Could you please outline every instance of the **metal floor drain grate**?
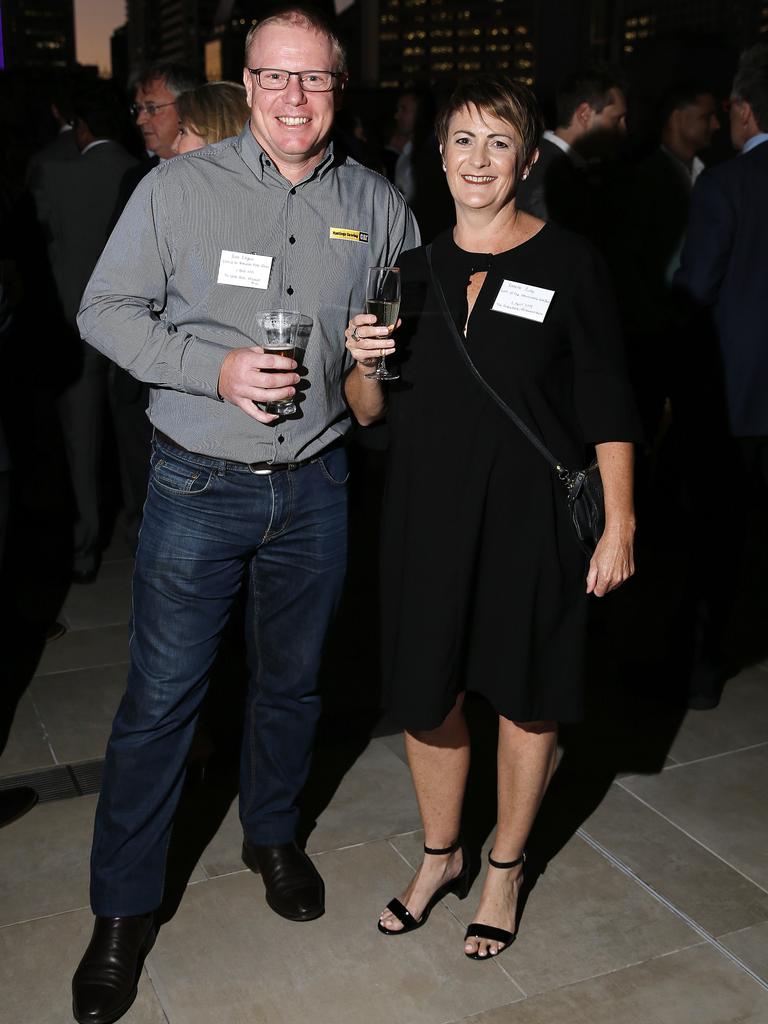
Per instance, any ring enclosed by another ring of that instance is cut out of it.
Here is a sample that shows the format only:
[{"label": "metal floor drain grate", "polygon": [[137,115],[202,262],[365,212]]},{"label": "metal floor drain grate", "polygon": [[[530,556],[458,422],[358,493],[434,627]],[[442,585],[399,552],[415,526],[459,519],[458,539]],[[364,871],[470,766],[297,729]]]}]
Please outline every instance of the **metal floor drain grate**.
[{"label": "metal floor drain grate", "polygon": [[99,792],[101,784],[104,763],[103,759],[54,766],[0,778],[0,791],[20,786],[30,786],[38,792],[40,802],[50,802]]}]

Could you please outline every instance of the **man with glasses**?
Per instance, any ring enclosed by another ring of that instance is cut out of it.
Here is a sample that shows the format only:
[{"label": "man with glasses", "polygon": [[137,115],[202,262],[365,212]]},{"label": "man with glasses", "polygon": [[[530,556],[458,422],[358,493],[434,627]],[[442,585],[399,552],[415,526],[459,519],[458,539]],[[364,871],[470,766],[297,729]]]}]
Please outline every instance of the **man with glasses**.
[{"label": "man with glasses", "polygon": [[[162,901],[167,845],[195,723],[221,636],[243,578],[248,580],[247,635],[249,687],[241,762],[240,808],[246,864],[261,874],[270,908],[292,921],[310,921],[324,913],[324,885],[314,865],[296,843],[297,799],[306,779],[320,706],[316,680],[325,633],[340,596],[346,561],[346,454],[342,441],[351,421],[342,396],[342,379],[349,365],[343,334],[348,320],[364,303],[368,266],[395,264],[400,252],[419,243],[416,225],[402,197],[385,178],[335,153],[329,137],[346,78],[344,52],[337,38],[318,15],[291,7],[259,23],[247,38],[244,77],[251,116],[241,135],[162,164],[140,184],[110,240],[83,298],[79,322],[84,338],[153,387],[149,413],[155,432],[150,483],[136,558],[128,683],[108,746],[93,845],[91,899],[97,918],[93,937],[73,981],[77,1021],[114,1021],[131,1005],[142,961],[155,940],[154,913]],[[297,359],[265,353],[259,344],[258,314],[277,308],[298,311],[306,325]],[[287,418],[263,411],[264,404],[295,396],[300,410]]]},{"label": "man with glasses", "polygon": [[178,64],[167,63],[151,65],[135,83],[135,99],[131,109],[144,139],[146,149],[161,160],[168,159],[174,155],[172,147],[179,130],[178,114],[174,103],[181,93],[192,89],[203,83],[201,77],[190,69]]},{"label": "man with glasses", "polygon": [[[147,486],[151,429],[146,413],[149,400],[148,386],[132,377],[117,365],[111,364],[109,378],[109,394],[119,459],[122,505],[116,527],[131,550],[135,551]],[[202,78],[192,69],[173,63],[157,63],[146,68],[134,82],[135,98],[131,111],[142,134],[147,151],[146,158],[125,173],[121,181],[115,218],[121,213],[141,179],[160,162],[175,155],[172,147],[179,131],[179,121],[175,101],[180,94],[202,84]]]}]

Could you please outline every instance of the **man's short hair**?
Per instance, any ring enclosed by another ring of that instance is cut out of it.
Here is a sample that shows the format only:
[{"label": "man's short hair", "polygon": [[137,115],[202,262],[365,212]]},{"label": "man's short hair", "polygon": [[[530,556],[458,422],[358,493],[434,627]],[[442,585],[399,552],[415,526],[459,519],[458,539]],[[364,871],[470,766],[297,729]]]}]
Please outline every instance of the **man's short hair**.
[{"label": "man's short hair", "polygon": [[742,52],[732,89],[732,97],[749,103],[758,126],[761,132],[768,132],[768,44],[760,43]]},{"label": "man's short hair", "polygon": [[141,68],[137,75],[131,80],[131,87],[135,90],[140,87],[146,90],[152,82],[162,79],[167,89],[175,96],[195,88],[204,83],[204,77],[193,69],[181,64],[170,62],[156,62]]},{"label": "man's short hair", "polygon": [[569,75],[558,86],[556,99],[557,127],[568,127],[577,108],[585,102],[598,114],[612,102],[611,90],[615,89],[625,92],[625,86],[618,72],[611,68],[603,67],[595,67],[577,71]]},{"label": "man's short hair", "polygon": [[665,91],[658,104],[658,117],[660,125],[664,126],[673,112],[685,109],[696,104],[697,100],[703,96],[715,96],[714,90],[710,85],[694,80],[689,80],[677,83]]},{"label": "man's short hair", "polygon": [[72,105],[74,117],[85,124],[95,138],[119,139],[122,129],[122,105],[114,89],[108,83],[95,83],[77,91],[74,96]]},{"label": "man's short hair", "polygon": [[[245,40],[244,57],[244,65],[248,67],[250,49],[254,39],[262,29],[271,25],[291,25],[315,31],[327,37],[332,48],[334,68],[326,69],[346,74],[347,68],[346,52],[343,45],[326,17],[321,11],[310,6],[296,5],[288,3],[272,8],[266,16],[250,29]],[[306,69],[310,70],[327,70],[325,69]]]}]

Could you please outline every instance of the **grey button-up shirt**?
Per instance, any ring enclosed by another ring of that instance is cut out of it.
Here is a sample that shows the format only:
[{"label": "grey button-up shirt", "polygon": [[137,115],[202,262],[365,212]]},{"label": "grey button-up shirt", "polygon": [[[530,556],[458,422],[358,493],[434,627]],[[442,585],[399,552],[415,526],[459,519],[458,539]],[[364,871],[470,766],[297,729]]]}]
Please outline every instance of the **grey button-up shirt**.
[{"label": "grey button-up shirt", "polygon": [[[84,294],[78,319],[82,337],[140,380],[151,383],[150,421],[187,450],[243,462],[295,460],[319,453],[347,430],[350,420],[342,394],[342,377],[350,362],[342,334],[350,317],[364,309],[367,268],[395,263],[400,252],[420,243],[415,220],[400,194],[385,178],[349,159],[339,161],[330,146],[321,163],[295,186],[280,174],[246,127],[240,136],[162,163],[139,184],[106,246]],[[312,321],[303,362],[306,374],[299,414],[266,426],[233,405],[218,400],[217,386],[221,364],[230,349],[259,344],[257,313],[274,308],[296,309]],[[218,283],[222,251],[273,257],[267,288]]]}]

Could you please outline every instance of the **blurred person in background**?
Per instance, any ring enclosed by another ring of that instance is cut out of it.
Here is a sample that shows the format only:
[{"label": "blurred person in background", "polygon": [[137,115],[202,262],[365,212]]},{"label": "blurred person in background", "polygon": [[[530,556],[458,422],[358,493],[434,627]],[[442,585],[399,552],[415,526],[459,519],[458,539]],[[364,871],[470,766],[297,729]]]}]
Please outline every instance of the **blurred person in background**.
[{"label": "blurred person in background", "polygon": [[[117,443],[122,494],[122,504],[116,529],[133,553],[136,546],[148,481],[151,429],[147,415],[149,392],[147,384],[137,380],[116,364],[111,363],[109,369],[109,397]],[[134,82],[134,100],[131,109],[146,148],[146,157],[124,174],[120,187],[115,222],[143,177],[162,161],[172,157],[179,128],[179,120],[176,102],[179,95],[202,84],[202,77],[191,68],[173,63],[155,63],[144,69]]]},{"label": "blurred person in background", "polygon": [[520,182],[517,203],[520,210],[577,232],[598,241],[602,238],[605,201],[601,188],[601,162],[617,149],[627,130],[627,104],[624,88],[617,74],[612,69],[594,68],[575,72],[560,83],[557,92],[557,127],[543,132],[539,147],[539,158],[526,181]]},{"label": "blurred person in background", "polygon": [[680,363],[681,309],[679,291],[673,287],[673,276],[678,267],[687,227],[692,188],[705,166],[699,154],[708,148],[719,126],[714,93],[702,83],[680,83],[667,91],[659,107],[660,145],[638,166],[625,200],[618,211],[617,254],[620,271],[615,275],[627,334],[631,370],[636,389],[645,436],[650,445],[657,435],[666,400],[670,397],[677,374],[688,372],[687,357]]},{"label": "blurred person in background", "polygon": [[76,331],[76,315],[86,285],[105,244],[115,216],[121,180],[126,171],[137,164],[117,140],[121,130],[119,101],[111,86],[101,83],[76,94],[73,101],[74,135],[80,159],[44,162],[36,176],[35,193],[38,217],[49,234],[53,272],[59,299],[71,340],[73,377],[57,400],[76,510],[72,563],[72,581],[78,583],[91,583],[96,577],[100,561],[102,538],[100,476],[103,434],[105,425],[108,363],[105,357],[80,341]]},{"label": "blurred person in background", "polygon": [[[765,274],[768,267],[768,44],[759,44],[742,53],[731,91],[729,110],[731,142],[739,155],[701,173],[692,192],[688,228],[675,283],[686,294],[696,311],[687,329],[688,375],[680,380],[672,405],[672,415],[681,448],[679,464],[684,470],[693,508],[692,527],[694,546],[686,592],[676,633],[678,652],[688,685],[688,706],[704,710],[718,705],[724,683],[737,667],[725,641],[739,586],[739,573],[748,530],[748,511],[757,502],[760,539],[765,543],[765,503],[768,492],[768,299]],[[717,487],[701,488],[716,466]]]},{"label": "blurred person in background", "polygon": [[183,154],[240,134],[250,115],[244,85],[230,82],[208,83],[181,94],[178,98],[176,108],[178,116],[177,135],[172,147],[175,154]]},{"label": "blurred person in background", "polygon": [[159,63],[152,65],[141,74],[135,83],[135,96],[132,108],[139,129],[143,137],[147,152],[159,160],[167,159],[174,155],[173,147],[178,131],[178,117],[177,100],[180,94],[195,88],[202,83],[200,75],[181,65],[170,63]]}]

